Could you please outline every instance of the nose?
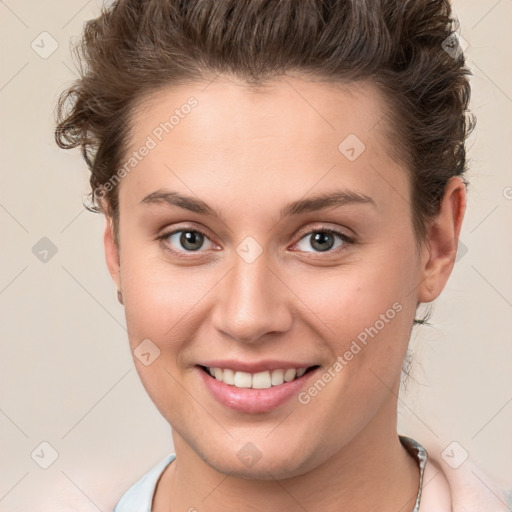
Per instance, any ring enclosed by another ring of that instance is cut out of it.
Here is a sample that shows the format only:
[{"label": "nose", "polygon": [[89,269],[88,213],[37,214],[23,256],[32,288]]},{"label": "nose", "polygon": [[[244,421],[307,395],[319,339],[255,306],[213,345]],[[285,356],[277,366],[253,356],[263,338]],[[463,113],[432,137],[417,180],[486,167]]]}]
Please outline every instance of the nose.
[{"label": "nose", "polygon": [[285,332],[291,327],[293,318],[291,308],[289,303],[293,294],[288,286],[275,270],[269,267],[267,260],[262,253],[255,261],[248,263],[236,255],[234,265],[218,289],[213,317],[214,327],[219,331],[238,341],[246,343],[253,343],[271,333],[275,334]]}]

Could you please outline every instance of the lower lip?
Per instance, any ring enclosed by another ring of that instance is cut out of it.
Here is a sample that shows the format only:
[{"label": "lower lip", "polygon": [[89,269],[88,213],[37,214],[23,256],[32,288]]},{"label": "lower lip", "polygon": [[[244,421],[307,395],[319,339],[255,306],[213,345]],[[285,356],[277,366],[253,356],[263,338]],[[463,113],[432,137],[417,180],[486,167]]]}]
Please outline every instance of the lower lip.
[{"label": "lower lip", "polygon": [[297,395],[306,382],[318,369],[311,370],[299,378],[289,382],[263,389],[239,388],[232,385],[228,385],[212,377],[198,366],[196,368],[205,384],[215,398],[222,404],[237,411],[247,413],[261,413],[268,412],[287,402],[292,396]]}]

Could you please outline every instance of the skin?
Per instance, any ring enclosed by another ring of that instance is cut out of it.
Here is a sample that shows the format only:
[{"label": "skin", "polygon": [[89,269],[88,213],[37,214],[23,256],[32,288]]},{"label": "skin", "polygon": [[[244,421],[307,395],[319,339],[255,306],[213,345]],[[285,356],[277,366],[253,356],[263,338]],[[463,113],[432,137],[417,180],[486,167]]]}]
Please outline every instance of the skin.
[{"label": "skin", "polygon": [[[373,84],[361,83],[337,87],[291,75],[276,80],[263,90],[254,90],[223,74],[211,83],[196,83],[161,90],[135,109],[131,123],[131,137],[127,155],[141,146],[158,124],[193,95],[199,103],[119,184],[119,245],[113,237],[112,221],[108,216],[104,238],[107,266],[123,297],[131,350],[148,338],[160,349],[160,355],[147,367],[134,357],[135,366],[149,395],[173,429],[176,459],[164,472],[158,484],[152,510],[242,511],[381,511],[412,510],[419,483],[418,467],[397,439],[397,399],[401,370],[418,302],[429,303],[441,293],[452,270],[466,202],[465,187],[460,177],[449,180],[438,216],[430,224],[427,241],[417,248],[411,217],[410,181],[408,171],[385,152],[392,142],[376,125],[384,116],[384,100]],[[307,405],[294,398],[268,413],[239,413],[215,401],[193,367],[203,360],[230,358],[247,361],[270,359],[307,361],[328,370],[365,328],[371,326],[397,302],[403,308]],[[367,194],[376,204],[349,204],[277,220],[281,208],[291,201],[343,188]],[[220,212],[222,220],[164,203],[140,204],[144,197],[162,188],[199,198]],[[203,247],[194,252],[180,244],[179,234],[163,241],[156,238],[177,228],[206,231]],[[319,252],[310,233],[332,227],[357,240],[353,245],[336,238],[330,250]],[[349,161],[337,148],[348,134],[356,134],[367,148],[355,161]],[[248,235],[255,239],[264,252],[249,264],[235,250]],[[249,442],[256,446],[262,457],[249,468],[236,455]],[[185,255],[177,258],[165,246]]]}]

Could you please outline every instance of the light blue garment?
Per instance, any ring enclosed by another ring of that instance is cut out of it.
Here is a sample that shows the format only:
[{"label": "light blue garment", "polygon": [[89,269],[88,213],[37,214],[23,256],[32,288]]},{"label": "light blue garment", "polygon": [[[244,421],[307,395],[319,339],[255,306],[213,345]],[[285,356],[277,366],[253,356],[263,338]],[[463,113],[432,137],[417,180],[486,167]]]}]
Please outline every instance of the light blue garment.
[{"label": "light blue garment", "polygon": [[[168,465],[176,458],[174,454],[170,454],[149,471],[139,480],[128,489],[115,507],[114,512],[151,512],[151,508],[154,494],[157,482],[160,476]],[[418,494],[414,509],[410,512],[418,512],[420,503],[423,474],[427,459],[427,452],[422,446],[413,439],[403,436],[399,436],[402,444],[415,459],[417,460],[420,472],[420,478]]]},{"label": "light blue garment", "polygon": [[151,512],[153,497],[158,479],[165,469],[175,458],[175,454],[170,454],[149,471],[139,480],[128,489],[115,507],[114,512]]}]

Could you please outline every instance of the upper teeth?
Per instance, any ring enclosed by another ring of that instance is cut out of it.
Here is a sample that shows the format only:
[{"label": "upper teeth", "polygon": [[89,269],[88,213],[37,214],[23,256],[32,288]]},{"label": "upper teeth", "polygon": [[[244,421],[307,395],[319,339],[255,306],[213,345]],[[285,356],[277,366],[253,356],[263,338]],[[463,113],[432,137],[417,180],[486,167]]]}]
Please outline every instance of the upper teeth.
[{"label": "upper teeth", "polygon": [[265,371],[253,374],[240,371],[235,371],[230,369],[212,368],[208,367],[208,372],[217,380],[229,385],[233,385],[240,388],[247,388],[260,389],[269,388],[272,386],[277,386],[295,379],[302,376],[306,372],[306,367],[295,369],[278,369],[270,371]]}]

